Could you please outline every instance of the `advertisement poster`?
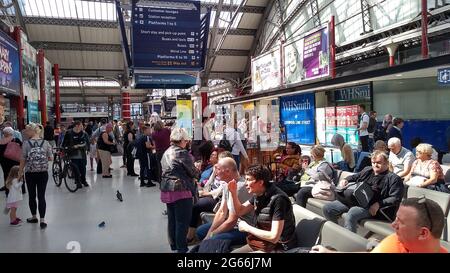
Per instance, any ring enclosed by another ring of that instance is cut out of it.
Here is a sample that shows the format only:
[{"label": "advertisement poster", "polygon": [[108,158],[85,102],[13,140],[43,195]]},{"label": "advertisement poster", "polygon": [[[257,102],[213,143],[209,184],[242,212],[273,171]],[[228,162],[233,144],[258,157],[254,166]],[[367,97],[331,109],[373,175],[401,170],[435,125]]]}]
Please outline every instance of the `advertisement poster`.
[{"label": "advertisement poster", "polygon": [[186,129],[190,137],[192,138],[192,103],[191,96],[189,95],[179,95],[178,97],[177,95],[176,108],[177,118],[176,123],[176,127],[178,128],[182,128]]},{"label": "advertisement poster", "polygon": [[252,92],[254,93],[275,88],[279,87],[281,84],[281,75],[280,71],[281,57],[281,52],[280,47],[278,47],[266,54],[260,56],[252,60]]},{"label": "advertisement poster", "polygon": [[27,41],[23,41],[22,45],[23,49],[22,59],[23,67],[22,72],[23,90],[24,96],[26,96],[28,101],[35,102],[39,101],[38,78],[38,69],[36,61],[36,56],[37,52]]},{"label": "advertisement poster", "polygon": [[266,151],[271,150],[275,150],[279,145],[280,132],[279,119],[279,107],[278,100],[260,100],[258,107],[258,115],[259,117],[257,121],[258,126],[257,130],[260,140],[260,149]]},{"label": "advertisement poster", "polygon": [[28,123],[32,123],[30,122],[36,123],[40,123],[40,116],[37,102],[32,102],[28,101],[27,108],[27,113]]},{"label": "advertisement poster", "polygon": [[46,103],[48,114],[47,116],[49,120],[50,118],[54,113],[50,113],[50,109],[54,106],[54,92],[52,88],[52,78],[53,80],[52,73],[52,64],[46,59],[44,59],[45,79],[45,83]]},{"label": "advertisement poster", "polygon": [[284,46],[284,53],[285,67],[284,71],[285,75],[285,83],[290,84],[297,83],[305,80],[305,70],[303,64],[304,39],[303,38]]},{"label": "advertisement poster", "polygon": [[326,129],[325,136],[326,134],[326,139],[325,144],[328,146],[332,146],[331,141],[332,138],[335,133],[336,135],[336,108],[334,107],[326,107],[325,109]]},{"label": "advertisement poster", "polygon": [[4,96],[0,94],[0,123],[3,123],[4,119],[5,121],[6,111],[6,100]]},{"label": "advertisement poster", "polygon": [[285,84],[291,84],[298,83],[305,80],[309,80],[329,76],[329,50],[328,27],[322,29],[285,45],[284,52],[285,68],[284,66]]},{"label": "advertisement poster", "polygon": [[6,34],[0,30],[0,91],[16,95],[20,95],[20,85],[19,62],[19,56],[17,43]]},{"label": "advertisement poster", "polygon": [[304,38],[303,57],[303,63],[306,74],[306,79],[308,80],[328,76],[329,74],[329,52],[328,31],[328,27],[326,27],[317,32],[309,35]]},{"label": "advertisement poster", "polygon": [[311,145],[315,144],[315,97],[314,93],[307,93],[309,94],[304,94],[287,97],[280,97],[281,121],[287,132],[287,140],[302,144]]},{"label": "advertisement poster", "polygon": [[319,143],[323,145],[326,144],[326,123],[325,112],[325,108],[317,108],[316,111],[316,135],[318,142]]},{"label": "advertisement poster", "polygon": [[[358,142],[359,140],[356,131],[358,120],[358,105],[353,105],[351,106],[341,106],[335,108],[336,118],[335,116],[336,123],[335,132],[342,135],[347,143],[354,147],[358,147]],[[331,135],[331,126],[327,128],[327,133],[329,130]],[[331,109],[330,114],[331,116]],[[328,136],[327,139],[328,141]],[[331,137],[330,140],[331,142]]]}]

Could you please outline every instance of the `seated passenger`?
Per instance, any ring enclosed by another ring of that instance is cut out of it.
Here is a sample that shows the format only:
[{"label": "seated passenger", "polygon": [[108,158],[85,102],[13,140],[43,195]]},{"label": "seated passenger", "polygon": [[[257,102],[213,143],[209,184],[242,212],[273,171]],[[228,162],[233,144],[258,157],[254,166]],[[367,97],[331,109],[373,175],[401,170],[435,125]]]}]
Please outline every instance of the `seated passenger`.
[{"label": "seated passenger", "polygon": [[343,171],[352,172],[355,166],[355,160],[353,151],[350,145],[346,144],[344,139],[342,135],[338,134],[336,134],[332,137],[331,144],[340,149],[343,160],[335,164],[334,167],[335,168]]},{"label": "seated passenger", "polygon": [[[359,155],[358,163],[357,163],[355,168],[355,172],[359,172],[366,168],[367,167],[371,166],[371,153],[363,152]],[[385,142],[381,140],[379,140],[375,142],[374,147],[374,151],[381,151],[385,153],[389,153],[389,150]]]},{"label": "seated passenger", "polygon": [[[213,222],[199,226],[196,233],[198,238],[201,240],[205,239],[218,239],[231,240],[231,245],[241,245],[246,243],[246,233],[239,231],[236,225],[239,218],[235,210],[234,205],[233,198],[239,198],[243,203],[251,198],[251,196],[246,190],[244,186],[245,182],[238,182],[239,190],[239,194],[233,197],[229,193],[228,187],[224,184],[221,204],[215,215]],[[216,166],[215,171],[219,179],[227,183],[231,181],[239,181],[240,177],[235,161],[231,158],[221,158]],[[251,222],[253,218],[252,214],[250,213],[243,215],[243,219]]]},{"label": "seated passenger", "polygon": [[[336,201],[326,204],[323,208],[323,212],[326,219],[337,223],[339,216],[346,212],[344,219],[345,221],[344,227],[356,233],[358,223],[360,220],[373,217],[388,220],[393,219],[396,211],[402,199],[404,187],[401,178],[388,170],[389,163],[387,154],[380,151],[375,151],[371,156],[372,167],[368,167],[360,172],[350,176],[340,182],[339,186],[336,190]],[[370,186],[372,194],[365,192],[369,200],[365,206],[361,205],[354,195],[357,186],[364,182]]]},{"label": "seated passenger", "polygon": [[392,122],[393,126],[388,130],[387,136],[387,140],[388,140],[393,137],[396,137],[402,140],[402,129],[404,126],[404,120],[401,118],[396,118],[398,117],[394,118]]},{"label": "seated passenger", "polygon": [[[413,148],[412,151],[413,155],[417,154],[416,153],[416,147],[420,144],[425,142],[420,138],[418,137],[414,137],[410,142],[411,147]],[[438,155],[439,155],[437,151],[433,148],[432,147],[432,152],[431,159],[438,161]]]},{"label": "seated passenger", "polygon": [[[370,253],[449,253],[440,243],[440,238],[445,226],[445,217],[441,207],[434,201],[422,197],[420,198],[410,198],[403,200],[397,212],[395,220],[392,224],[395,233],[383,239]],[[333,252],[319,245],[313,247],[311,252],[315,253],[328,253]]]},{"label": "seated passenger", "polygon": [[213,150],[207,162],[206,166],[202,172],[199,180],[200,186],[204,186],[210,177],[213,172],[213,168],[214,166],[218,161],[218,154],[217,150]]},{"label": "seated passenger", "polygon": [[300,165],[298,164],[301,154],[301,150],[300,146],[293,142],[288,142],[285,149],[282,154],[277,153],[273,155],[273,160],[278,163],[272,163],[272,172],[279,172],[283,177],[287,177],[290,172],[300,171]]},{"label": "seated passenger", "polygon": [[239,231],[248,233],[246,245],[232,252],[243,253],[256,251],[261,252],[280,252],[288,250],[296,246],[295,222],[292,205],[287,195],[270,182],[270,172],[265,166],[259,165],[253,165],[246,170],[246,183],[248,192],[254,196],[248,201],[242,204],[237,198],[237,185],[235,181],[229,182],[228,187],[233,198],[234,206],[237,215],[241,216],[253,211],[255,212],[256,223],[248,222],[243,220],[239,222]]},{"label": "seated passenger", "polygon": [[312,190],[314,185],[319,181],[329,181],[333,184],[334,173],[335,171],[331,164],[324,159],[325,149],[320,146],[316,146],[311,150],[311,154],[313,158],[313,162],[306,168],[304,177],[309,177],[309,179],[305,181],[301,181],[301,186],[298,191],[295,195],[296,203],[301,206],[306,208],[307,200],[312,197]]},{"label": "seated passenger", "polygon": [[[311,151],[312,162],[308,165],[306,161],[302,163],[301,167],[303,172],[299,180],[285,180],[280,183],[276,183],[275,185],[285,192],[288,196],[292,196],[296,193],[309,182],[312,183],[320,178],[316,175],[321,172],[329,173],[332,168],[328,162],[324,158],[325,150],[322,146],[318,145],[312,148]],[[330,178],[333,176],[331,174]]]},{"label": "seated passenger", "polygon": [[415,158],[412,152],[402,146],[400,139],[394,137],[394,138],[389,139],[388,143],[388,147],[391,152],[389,154],[389,158],[390,170],[402,178],[409,174],[410,171]]},{"label": "seated passenger", "polygon": [[442,168],[439,163],[435,160],[431,159],[432,153],[432,146],[429,144],[425,144],[421,143],[416,148],[416,159],[413,164],[410,172],[405,178],[405,183],[409,186],[414,186],[443,192],[450,193],[450,191],[445,185],[444,176]]}]

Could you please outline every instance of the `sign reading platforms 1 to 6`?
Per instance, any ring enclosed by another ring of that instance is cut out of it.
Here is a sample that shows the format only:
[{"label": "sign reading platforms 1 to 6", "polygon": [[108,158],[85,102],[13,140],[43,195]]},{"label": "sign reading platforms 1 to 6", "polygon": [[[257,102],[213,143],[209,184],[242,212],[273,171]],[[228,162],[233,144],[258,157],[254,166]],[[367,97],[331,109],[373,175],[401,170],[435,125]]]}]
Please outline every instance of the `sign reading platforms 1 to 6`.
[{"label": "sign reading platforms 1 to 6", "polygon": [[135,0],[132,5],[133,45],[133,63],[135,68],[179,70],[197,70],[201,69],[201,60],[202,52],[200,34],[201,34],[200,7],[200,1],[187,1],[175,0],[165,1],[143,0]]}]

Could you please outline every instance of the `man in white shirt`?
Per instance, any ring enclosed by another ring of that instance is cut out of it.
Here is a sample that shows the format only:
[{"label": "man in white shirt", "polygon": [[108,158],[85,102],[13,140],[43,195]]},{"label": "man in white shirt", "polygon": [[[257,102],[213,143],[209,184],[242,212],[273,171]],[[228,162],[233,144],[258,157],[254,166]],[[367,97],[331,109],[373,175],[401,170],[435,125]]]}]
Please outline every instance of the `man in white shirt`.
[{"label": "man in white shirt", "polygon": [[401,139],[394,137],[388,140],[388,147],[390,151],[389,158],[390,169],[396,174],[402,178],[409,174],[413,163],[415,161],[415,157],[412,152],[405,148],[401,144]]},{"label": "man in white shirt", "polygon": [[[207,239],[225,239],[232,240],[231,245],[242,245],[246,243],[246,233],[239,231],[237,227],[238,216],[235,211],[232,196],[228,189],[227,185],[224,184],[221,204],[215,215],[213,222],[202,225],[197,229],[197,236],[200,240]],[[231,158],[222,158],[215,166],[216,174],[218,178],[226,183],[233,181],[238,181],[238,198],[241,202],[245,202],[253,196],[246,190],[245,182],[240,180],[240,176],[235,161]],[[243,220],[253,222],[253,215],[250,213],[241,217]]]},{"label": "man in white shirt", "polygon": [[359,132],[359,139],[361,143],[363,153],[364,152],[369,152],[369,136],[368,127],[370,120],[370,119],[369,115],[365,112],[366,108],[364,104],[360,104],[359,106],[358,104],[360,116],[361,115],[359,127],[358,126],[357,132]]},{"label": "man in white shirt", "polygon": [[227,126],[225,130],[224,129],[224,134],[226,134],[226,139],[229,140],[231,147],[232,145],[232,150],[231,152],[239,170],[240,162],[240,154],[241,154],[248,160],[249,158],[244,146],[242,142],[239,134],[234,128]]}]

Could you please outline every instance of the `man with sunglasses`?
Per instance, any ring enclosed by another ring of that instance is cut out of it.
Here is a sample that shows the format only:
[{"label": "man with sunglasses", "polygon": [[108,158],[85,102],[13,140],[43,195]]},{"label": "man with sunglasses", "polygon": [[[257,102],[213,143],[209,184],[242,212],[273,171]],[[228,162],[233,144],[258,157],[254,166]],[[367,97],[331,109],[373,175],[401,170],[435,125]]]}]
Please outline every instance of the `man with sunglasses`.
[{"label": "man with sunglasses", "polygon": [[[373,249],[370,253],[449,253],[446,249],[440,245],[440,239],[444,226],[444,214],[440,206],[434,201],[427,199],[424,196],[419,198],[413,198],[405,199],[400,206],[395,221],[392,223],[395,233],[383,239],[378,246]],[[321,252],[319,253],[333,252],[319,245],[313,247],[311,252]]]}]

